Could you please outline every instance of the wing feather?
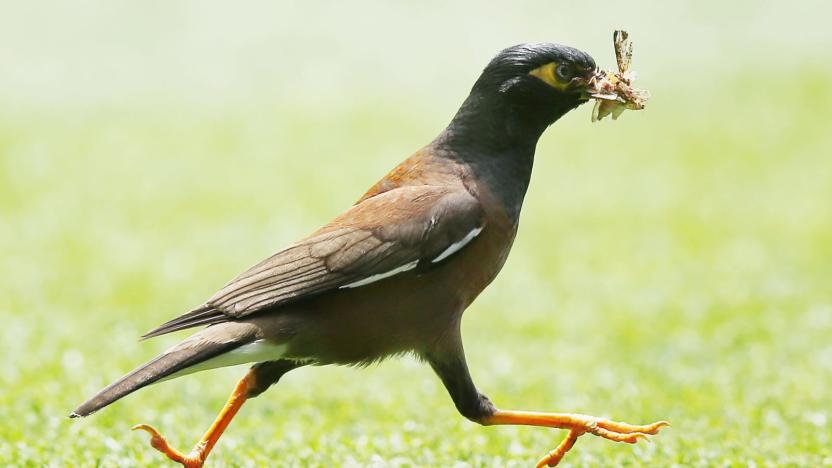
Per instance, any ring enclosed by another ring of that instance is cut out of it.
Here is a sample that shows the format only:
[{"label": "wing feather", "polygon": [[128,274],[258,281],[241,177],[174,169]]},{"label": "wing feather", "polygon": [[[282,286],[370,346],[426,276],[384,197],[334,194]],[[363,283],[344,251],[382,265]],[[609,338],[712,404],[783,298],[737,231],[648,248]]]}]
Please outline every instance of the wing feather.
[{"label": "wing feather", "polygon": [[386,277],[391,271],[406,270],[404,266],[418,263],[430,268],[441,255],[483,228],[483,213],[477,200],[464,189],[434,186],[399,187],[364,200],[314,234],[260,262],[233,279],[201,306],[158,327],[142,337],[147,338],[187,328],[232,320],[343,287],[358,287]]}]

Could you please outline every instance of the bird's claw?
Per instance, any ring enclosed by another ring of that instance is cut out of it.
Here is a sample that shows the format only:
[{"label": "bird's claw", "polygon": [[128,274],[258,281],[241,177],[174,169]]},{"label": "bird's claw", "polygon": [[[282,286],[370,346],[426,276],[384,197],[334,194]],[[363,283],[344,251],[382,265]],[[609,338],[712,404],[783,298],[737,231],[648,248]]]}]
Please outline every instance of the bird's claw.
[{"label": "bird's claw", "polygon": [[186,455],[171,447],[165,438],[159,431],[152,426],[145,424],[139,424],[132,427],[131,430],[141,430],[151,434],[150,443],[152,447],[166,455],[171,460],[180,463],[186,468],[202,468],[204,460],[198,446],[190,453]]},{"label": "bird's claw", "polygon": [[647,425],[635,425],[624,423],[603,419],[597,419],[596,422],[597,427],[610,431],[624,434],[635,433],[640,433],[650,435],[654,435],[658,433],[661,428],[670,426],[669,422],[665,421],[660,421]]},{"label": "bird's claw", "polygon": [[556,448],[538,461],[537,468],[545,466],[553,467],[558,464],[580,436],[587,433],[613,441],[634,444],[641,440],[650,441],[649,436],[657,434],[664,427],[671,426],[667,421],[661,421],[646,425],[635,425],[586,416],[586,420],[581,424],[571,427],[567,436]]}]

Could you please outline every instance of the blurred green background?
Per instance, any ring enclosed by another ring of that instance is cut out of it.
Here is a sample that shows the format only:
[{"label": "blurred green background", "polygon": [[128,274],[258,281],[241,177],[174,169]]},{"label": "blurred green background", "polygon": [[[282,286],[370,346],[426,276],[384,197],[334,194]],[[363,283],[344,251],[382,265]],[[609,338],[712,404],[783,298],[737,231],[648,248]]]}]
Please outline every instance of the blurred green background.
[{"label": "blurred green background", "polygon": [[[213,371],[153,386],[83,421],[69,421],[65,414],[93,392],[174,343],[182,334],[138,343],[139,334],[197,304],[238,272],[322,224],[354,201],[372,182],[443,129],[487,61],[502,47],[525,41],[558,41],[587,50],[603,65],[613,66],[612,29],[628,28],[635,43],[634,69],[653,96],[647,110],[591,125],[589,105],[572,112],[543,135],[515,249],[500,277],[467,312],[463,329],[475,381],[500,407],[588,413],[638,423],[667,418],[675,425],[648,444],[631,446],[583,437],[564,466],[832,466],[832,163],[829,6],[823,1],[789,2],[462,2],[89,2],[3,2],[0,11],[0,331],[0,465],[139,466],[162,462],[143,435],[127,431],[136,422],[154,423],[179,448],[189,449],[216,414],[243,368]],[[208,461],[213,466],[528,466],[557,444],[564,433],[533,428],[481,428],[457,415],[442,386],[427,367],[407,358],[367,369],[313,368],[299,370],[244,408]]]}]

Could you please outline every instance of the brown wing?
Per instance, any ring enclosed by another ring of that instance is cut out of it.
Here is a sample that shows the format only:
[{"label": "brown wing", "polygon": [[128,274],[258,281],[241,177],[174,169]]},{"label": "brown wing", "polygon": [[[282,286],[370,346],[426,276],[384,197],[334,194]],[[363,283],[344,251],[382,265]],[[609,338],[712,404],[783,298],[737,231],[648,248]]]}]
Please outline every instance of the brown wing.
[{"label": "brown wing", "polygon": [[156,328],[142,337],[147,338],[187,328],[237,319],[266,309],[271,309],[314,295],[341,288],[359,287],[422,265],[426,267],[444,260],[473,239],[483,228],[483,213],[477,200],[464,189],[434,186],[407,186],[388,191],[362,201],[310,236],[252,267],[231,281],[201,306]]}]

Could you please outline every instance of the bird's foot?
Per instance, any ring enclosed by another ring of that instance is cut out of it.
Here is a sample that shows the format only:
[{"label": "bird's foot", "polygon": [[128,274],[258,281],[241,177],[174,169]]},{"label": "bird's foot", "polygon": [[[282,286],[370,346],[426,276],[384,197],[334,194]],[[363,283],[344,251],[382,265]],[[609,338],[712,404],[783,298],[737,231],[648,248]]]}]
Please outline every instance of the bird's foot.
[{"label": "bird's foot", "polygon": [[568,435],[557,447],[537,462],[537,468],[545,466],[556,466],[573,446],[579,436],[587,433],[613,441],[634,444],[641,440],[648,440],[648,436],[657,434],[662,428],[671,425],[665,421],[661,421],[646,425],[635,425],[579,414],[542,413],[517,411],[503,411],[499,410],[486,422],[490,424],[529,425],[565,429],[569,430]]},{"label": "bird's foot", "polygon": [[165,437],[160,434],[158,430],[151,426],[146,424],[140,424],[131,428],[131,430],[142,430],[148,432],[151,436],[150,445],[167,456],[171,460],[180,463],[186,468],[201,468],[207,455],[206,444],[202,442],[198,443],[188,454],[184,454],[170,446]]},{"label": "bird's foot", "polygon": [[142,430],[151,434],[150,445],[164,454],[170,459],[181,464],[187,468],[201,468],[208,455],[237,412],[248,398],[249,392],[256,384],[255,372],[253,368],[239,381],[222,410],[202,438],[187,455],[182,453],[171,447],[163,436],[152,426],[144,424],[134,426],[131,430]]},{"label": "bird's foot", "polygon": [[536,465],[537,468],[545,466],[553,467],[557,465],[572,447],[579,436],[588,433],[613,441],[634,444],[641,440],[649,440],[648,436],[657,434],[662,427],[669,426],[669,422],[661,421],[647,425],[635,425],[581,415],[571,415],[579,418],[585,418],[570,429],[565,439],[553,450],[540,459]]}]

